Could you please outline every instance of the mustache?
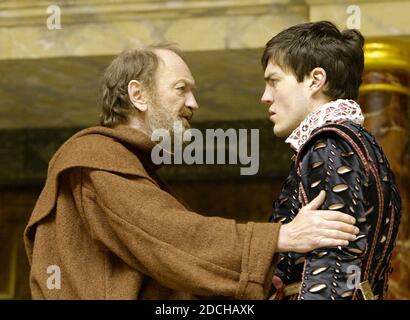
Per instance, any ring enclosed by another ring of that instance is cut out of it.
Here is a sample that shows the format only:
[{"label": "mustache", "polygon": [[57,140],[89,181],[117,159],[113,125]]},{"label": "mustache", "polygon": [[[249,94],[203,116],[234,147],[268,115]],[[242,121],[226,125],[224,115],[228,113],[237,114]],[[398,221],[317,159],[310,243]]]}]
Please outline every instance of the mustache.
[{"label": "mustache", "polygon": [[184,108],[184,110],[183,108],[179,114],[180,117],[183,117],[187,119],[187,120],[191,120],[193,116],[193,111],[188,108]]}]

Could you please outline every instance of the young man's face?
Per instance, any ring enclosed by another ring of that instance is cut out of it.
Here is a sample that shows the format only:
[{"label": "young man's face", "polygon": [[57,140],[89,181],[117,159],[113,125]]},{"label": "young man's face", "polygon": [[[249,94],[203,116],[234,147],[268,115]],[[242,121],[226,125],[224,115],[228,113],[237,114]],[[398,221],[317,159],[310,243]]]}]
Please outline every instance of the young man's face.
[{"label": "young man's face", "polygon": [[156,85],[150,101],[150,106],[148,109],[148,119],[151,130],[163,128],[172,132],[175,121],[181,121],[185,130],[190,127],[189,121],[192,117],[194,110],[199,107],[192,91],[195,85],[194,79],[186,63],[176,54],[169,50],[160,49],[155,52],[159,56],[160,60],[156,76]]},{"label": "young man's face", "polygon": [[264,73],[265,83],[265,90],[261,99],[263,103],[269,106],[268,110],[270,119],[274,124],[273,130],[275,135],[279,137],[286,137],[290,135],[294,129],[296,129],[310,111],[307,89],[307,79],[299,83],[294,75],[283,70],[271,59],[270,59]]}]

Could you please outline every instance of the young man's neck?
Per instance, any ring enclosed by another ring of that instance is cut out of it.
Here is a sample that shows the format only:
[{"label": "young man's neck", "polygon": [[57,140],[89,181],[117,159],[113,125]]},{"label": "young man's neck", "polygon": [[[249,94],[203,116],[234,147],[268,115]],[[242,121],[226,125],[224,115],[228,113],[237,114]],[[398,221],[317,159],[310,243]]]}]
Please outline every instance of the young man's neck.
[{"label": "young man's neck", "polygon": [[316,110],[323,105],[332,101],[331,99],[323,97],[319,97],[321,98],[314,99],[311,104],[310,112],[312,112]]}]

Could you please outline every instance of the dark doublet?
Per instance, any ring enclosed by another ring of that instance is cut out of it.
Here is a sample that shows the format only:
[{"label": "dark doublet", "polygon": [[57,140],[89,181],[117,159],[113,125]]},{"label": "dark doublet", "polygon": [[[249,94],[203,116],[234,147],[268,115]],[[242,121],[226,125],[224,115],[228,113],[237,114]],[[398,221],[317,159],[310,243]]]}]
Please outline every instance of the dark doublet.
[{"label": "dark doublet", "polygon": [[[326,190],[328,196],[320,209],[330,209],[348,213],[355,217],[360,231],[356,241],[350,243],[348,247],[327,248],[315,250],[307,254],[289,253],[280,254],[276,275],[280,277],[285,285],[303,281],[298,298],[319,300],[328,299],[363,299],[361,291],[356,289],[354,285],[367,280],[376,298],[382,299],[387,289],[388,276],[391,271],[390,262],[398,230],[401,210],[401,201],[394,177],[384,153],[371,134],[360,126],[349,121],[341,124],[329,124],[315,130],[309,140],[294,158],[289,175],[283,184],[280,197],[274,203],[274,213],[269,221],[288,223],[296,216],[300,208],[319,194],[320,190]],[[360,282],[357,277],[359,270]]]}]

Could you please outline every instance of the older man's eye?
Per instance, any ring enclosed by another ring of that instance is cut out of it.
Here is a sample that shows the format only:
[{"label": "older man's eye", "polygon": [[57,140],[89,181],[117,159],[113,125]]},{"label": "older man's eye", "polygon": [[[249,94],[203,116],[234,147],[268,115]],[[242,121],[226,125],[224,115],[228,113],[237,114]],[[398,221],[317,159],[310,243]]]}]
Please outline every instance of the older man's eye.
[{"label": "older man's eye", "polygon": [[185,91],[185,86],[180,86],[182,87],[178,87],[176,88],[177,90],[183,92],[181,91]]}]

